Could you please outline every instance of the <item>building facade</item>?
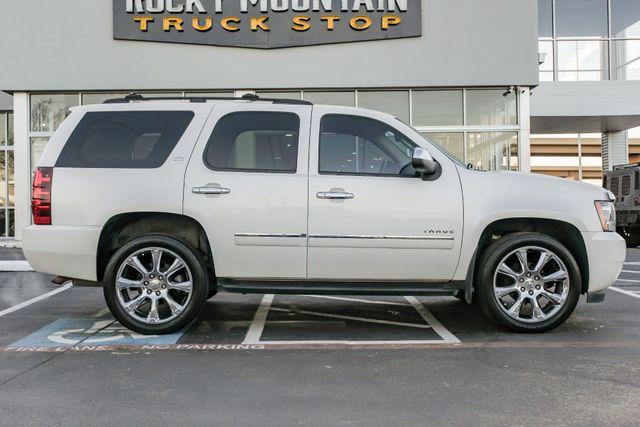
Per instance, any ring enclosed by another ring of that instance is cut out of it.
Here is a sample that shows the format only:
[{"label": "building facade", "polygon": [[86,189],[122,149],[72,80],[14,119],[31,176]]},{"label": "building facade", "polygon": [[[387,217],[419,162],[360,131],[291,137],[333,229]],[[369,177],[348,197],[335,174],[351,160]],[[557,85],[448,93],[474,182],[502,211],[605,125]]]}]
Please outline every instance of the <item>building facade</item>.
[{"label": "building facade", "polygon": [[600,185],[603,170],[610,170],[613,165],[640,161],[640,129],[636,128],[640,123],[640,0],[538,0],[538,24],[540,63],[540,85],[531,92],[531,168],[533,172],[544,173]]},{"label": "building facade", "polygon": [[[0,30],[0,40],[13,41],[3,48],[10,59],[0,70],[0,89],[12,94],[8,107],[0,112],[5,137],[0,148],[0,236],[20,236],[20,229],[30,222],[29,197],[32,171],[50,137],[73,106],[96,103],[133,92],[149,95],[186,95],[239,96],[250,92],[261,96],[305,99],[317,103],[359,106],[389,112],[411,125],[461,159],[479,169],[532,171],[599,182],[603,139],[607,150],[628,145],[627,129],[640,125],[640,97],[631,95],[640,76],[632,60],[638,22],[619,22],[617,8],[622,7],[628,20],[640,14],[638,0],[364,0],[192,1],[134,0],[66,1],[29,0],[13,3]],[[594,99],[601,105],[589,107],[584,104]]]}]

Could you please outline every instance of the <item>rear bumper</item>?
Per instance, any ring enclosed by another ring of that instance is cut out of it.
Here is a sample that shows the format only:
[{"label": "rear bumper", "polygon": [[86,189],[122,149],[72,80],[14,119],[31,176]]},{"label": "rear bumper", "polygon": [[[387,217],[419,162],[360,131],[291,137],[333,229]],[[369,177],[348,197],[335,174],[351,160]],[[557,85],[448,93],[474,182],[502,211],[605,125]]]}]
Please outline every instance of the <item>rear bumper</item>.
[{"label": "rear bumper", "polygon": [[97,281],[96,264],[96,252],[101,231],[101,227],[85,226],[43,226],[33,225],[23,229],[22,240],[23,251],[28,261],[35,271],[90,281]]},{"label": "rear bumper", "polygon": [[616,280],[622,269],[626,255],[626,245],[624,239],[616,233],[608,232],[582,232],[583,237],[587,251],[589,266],[589,280],[588,293],[600,291],[608,287]]}]

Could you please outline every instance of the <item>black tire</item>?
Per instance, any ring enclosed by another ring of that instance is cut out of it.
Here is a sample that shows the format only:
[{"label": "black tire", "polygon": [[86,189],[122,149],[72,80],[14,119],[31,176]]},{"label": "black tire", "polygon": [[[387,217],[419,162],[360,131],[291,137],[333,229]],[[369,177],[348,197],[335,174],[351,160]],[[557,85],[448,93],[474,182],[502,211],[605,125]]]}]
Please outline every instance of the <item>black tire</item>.
[{"label": "black tire", "polygon": [[[478,268],[477,296],[479,304],[486,315],[500,324],[513,331],[529,333],[538,333],[548,331],[555,328],[564,322],[574,310],[578,302],[582,286],[582,279],[578,265],[570,251],[554,238],[540,233],[517,233],[508,235],[494,242],[485,249],[479,261]],[[529,246],[539,247],[550,251],[559,257],[566,268],[569,279],[568,294],[563,305],[557,313],[547,319],[534,323],[528,323],[511,317],[503,311],[498,300],[494,295],[493,281],[499,263],[514,250]]]},{"label": "black tire", "polygon": [[[146,235],[135,238],[124,245],[110,258],[104,276],[104,297],[109,308],[114,317],[124,326],[131,330],[145,335],[150,334],[156,335],[173,333],[187,326],[196,319],[206,303],[209,291],[209,281],[205,266],[197,251],[185,242],[163,235]],[[150,247],[156,247],[169,250],[180,256],[187,265],[191,273],[192,288],[190,299],[178,316],[166,323],[150,324],[139,321],[127,313],[118,300],[116,288],[116,276],[121,265],[127,257],[138,251]]]}]

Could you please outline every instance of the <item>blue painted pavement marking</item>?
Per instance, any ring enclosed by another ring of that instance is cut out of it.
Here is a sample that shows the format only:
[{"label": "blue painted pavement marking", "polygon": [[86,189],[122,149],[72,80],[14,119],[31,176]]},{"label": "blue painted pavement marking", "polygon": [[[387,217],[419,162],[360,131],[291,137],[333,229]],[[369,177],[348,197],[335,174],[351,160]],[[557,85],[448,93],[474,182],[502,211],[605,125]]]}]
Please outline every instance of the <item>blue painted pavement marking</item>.
[{"label": "blue painted pavement marking", "polygon": [[160,345],[175,344],[182,335],[183,331],[166,335],[141,335],[129,330],[110,318],[61,318],[22,339],[13,342],[7,347],[31,347],[54,348],[62,346],[73,346],[78,344],[87,345],[108,345],[112,346],[123,345]]}]

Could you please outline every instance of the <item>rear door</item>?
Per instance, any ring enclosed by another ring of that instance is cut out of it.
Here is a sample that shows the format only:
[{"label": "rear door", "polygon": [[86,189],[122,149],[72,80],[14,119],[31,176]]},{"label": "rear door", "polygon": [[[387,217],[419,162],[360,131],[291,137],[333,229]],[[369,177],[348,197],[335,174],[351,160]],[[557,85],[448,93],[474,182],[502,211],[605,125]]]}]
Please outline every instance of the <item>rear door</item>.
[{"label": "rear door", "polygon": [[184,199],[184,212],[202,224],[211,242],[217,276],[222,278],[245,279],[298,279],[306,277],[307,193],[308,147],[312,106],[298,105],[276,105],[261,103],[226,102],[215,105],[210,118],[205,126],[192,156],[186,173]]}]

